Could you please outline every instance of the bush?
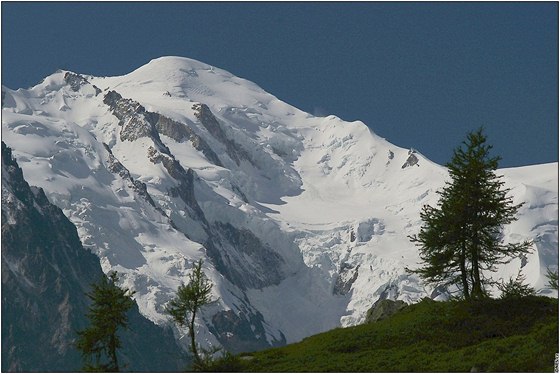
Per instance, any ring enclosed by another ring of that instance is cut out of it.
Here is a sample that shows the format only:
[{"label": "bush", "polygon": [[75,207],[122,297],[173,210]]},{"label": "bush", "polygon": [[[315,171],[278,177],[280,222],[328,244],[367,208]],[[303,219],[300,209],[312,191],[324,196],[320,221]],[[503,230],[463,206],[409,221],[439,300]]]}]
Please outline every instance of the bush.
[{"label": "bush", "polygon": [[510,298],[520,298],[530,296],[534,296],[536,293],[535,289],[527,284],[525,284],[525,278],[519,270],[517,277],[514,279],[512,276],[507,282],[503,282],[500,284],[498,284],[498,289],[502,292],[500,297],[503,299]]},{"label": "bush", "polygon": [[243,370],[242,362],[240,358],[228,352],[226,352],[222,357],[208,361],[203,371],[210,372],[239,372]]}]

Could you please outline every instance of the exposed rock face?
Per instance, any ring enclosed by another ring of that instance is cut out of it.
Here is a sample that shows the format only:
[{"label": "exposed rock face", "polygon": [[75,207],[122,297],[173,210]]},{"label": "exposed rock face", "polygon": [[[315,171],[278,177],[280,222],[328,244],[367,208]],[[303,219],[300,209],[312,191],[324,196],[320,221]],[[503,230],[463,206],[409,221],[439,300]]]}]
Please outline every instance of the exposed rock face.
[{"label": "exposed rock face", "polygon": [[186,125],[168,118],[162,115],[157,114],[156,128],[159,133],[170,137],[178,142],[188,140],[192,143],[194,148],[202,152],[210,161],[219,166],[223,166],[219,158],[203,139],[194,132],[190,127]]},{"label": "exposed rock face", "polygon": [[368,311],[366,317],[366,323],[376,322],[387,318],[395,314],[399,311],[406,307],[407,305],[404,301],[400,300],[395,301],[387,299],[383,299],[377,301]]},{"label": "exposed rock face", "polygon": [[333,294],[338,295],[346,295],[350,290],[353,284],[358,277],[359,265],[354,268],[350,265],[346,263],[343,263],[337,277],[333,290]]},{"label": "exposed rock face", "polygon": [[[282,259],[276,252],[262,244],[260,240],[248,230],[238,229],[229,224],[209,224],[195,197],[194,188],[195,173],[192,169],[185,170],[161,140],[160,135],[165,135],[179,142],[188,139],[196,149],[201,150],[215,165],[222,166],[221,161],[204,140],[196,134],[190,127],[159,114],[147,111],[143,106],[133,100],[122,98],[121,94],[111,90],[105,95],[104,103],[110,107],[112,113],[118,118],[121,129],[120,135],[121,141],[133,141],[141,137],[151,137],[156,145],[148,148],[148,158],[155,164],[161,163],[178,184],[168,190],[170,196],[180,198],[185,202],[191,217],[201,223],[209,239],[204,243],[208,254],[222,274],[229,280],[242,289],[264,287],[277,284],[283,279]],[[195,104],[196,116],[212,136],[225,145],[227,154],[238,164],[244,159],[250,161],[250,156],[237,144],[228,138],[216,118],[205,104]],[[128,178],[123,166],[115,159],[114,168],[119,173],[125,173],[124,177]],[[144,189],[140,182],[136,182],[141,193]],[[244,194],[239,190],[241,197],[247,200]],[[247,263],[246,257],[253,259]],[[150,198],[146,191],[145,195]]]},{"label": "exposed rock face", "polygon": [[260,313],[254,314],[250,314],[236,313],[231,310],[226,310],[215,314],[212,319],[212,327],[209,328],[215,335],[227,351],[234,353],[249,352],[272,347],[286,345],[286,340],[282,335],[282,339],[271,344],[266,339],[266,334],[263,325],[264,319]]},{"label": "exposed rock face", "polygon": [[409,155],[407,159],[401,168],[404,169],[411,166],[418,165],[418,161],[419,161],[418,157],[415,155],[415,151],[413,150],[409,150],[408,155]]},{"label": "exposed rock face", "polygon": [[109,91],[105,96],[103,102],[109,106],[112,112],[119,120],[119,125],[121,126],[120,137],[121,141],[133,141],[143,137],[152,137],[160,143],[162,143],[152,122],[150,113],[146,112],[145,108],[137,102],[129,99],[122,98],[121,95],[114,91]]},{"label": "exposed rock face", "polygon": [[[75,332],[87,326],[85,315],[89,302],[84,293],[90,290],[90,284],[98,281],[103,274],[97,257],[82,247],[75,226],[66,218],[61,210],[49,202],[42,189],[30,187],[24,179],[21,169],[12,157],[11,151],[2,141],[2,332],[2,371],[78,371],[82,364],[81,354],[74,348]],[[174,371],[181,368],[181,353],[170,332],[166,332],[141,316],[136,305],[129,314],[130,330],[122,333],[123,347],[120,357],[122,363],[127,364],[130,371]]]},{"label": "exposed rock face", "polygon": [[109,153],[108,166],[109,171],[118,174],[122,178],[129,181],[132,185],[135,192],[146,199],[147,202],[151,205],[157,208],[155,203],[152,198],[147,191],[147,188],[145,184],[133,178],[130,174],[129,170],[124,167],[113,155],[108,145],[104,143],[103,145],[108,152]]},{"label": "exposed rock face", "polygon": [[[110,148],[107,144],[103,143],[103,144],[109,155],[108,160],[108,170],[119,175],[120,177],[129,182],[132,188],[138,195],[142,197],[159,212],[164,216],[169,218],[165,212],[156,204],[151,196],[147,190],[146,184],[135,179],[131,176],[130,172],[119,160],[115,158]],[[169,221],[170,225],[175,226],[174,222],[170,218]]]},{"label": "exposed rock face", "polygon": [[[150,146],[148,152],[150,160],[156,164],[161,162],[172,177],[179,182],[177,186],[170,189],[169,194],[174,197],[178,197],[185,202],[190,211],[191,216],[201,222],[209,238],[205,243],[207,253],[221,273],[234,284],[242,289],[251,288],[258,288],[278,284],[283,278],[282,266],[283,262],[282,257],[265,245],[249,230],[239,229],[231,225],[218,222],[209,224],[196,199],[194,188],[195,173],[191,169],[185,170],[177,160],[171,155],[165,154]],[[249,263],[246,258],[252,258]]]},{"label": "exposed rock face", "polygon": [[174,179],[178,181],[178,185],[169,190],[169,194],[174,197],[180,197],[187,205],[190,209],[191,216],[199,220],[207,227],[207,222],[201,209],[196,200],[194,192],[194,181],[195,173],[191,169],[185,170],[177,160],[172,155],[163,153],[150,146],[148,152],[149,159],[155,164],[162,163],[167,171]]},{"label": "exposed rock face", "polygon": [[179,142],[192,137],[196,137],[197,141],[200,141],[200,139],[191,129],[184,125],[178,122],[172,120],[164,116],[160,115],[156,124],[156,127],[160,134],[166,135]]},{"label": "exposed rock face", "polygon": [[226,146],[226,150],[231,159],[236,162],[238,166],[243,159],[251,161],[249,154],[240,146],[228,138],[225,133],[220,124],[209,108],[206,104],[195,104],[193,107],[196,116],[200,122],[208,131],[213,137]]},{"label": "exposed rock face", "polygon": [[83,294],[88,288],[88,281],[101,276],[97,258],[82,249],[75,229],[59,209],[49,203],[42,190],[31,188],[25,181],[21,170],[12,158],[10,149],[2,142],[2,338],[2,371],[51,370],[64,369],[71,371],[80,369],[80,354],[72,348],[74,329],[83,327],[86,323],[80,314],[87,306]]},{"label": "exposed rock face", "polygon": [[[264,287],[277,284],[283,279],[282,260],[278,254],[266,246],[248,230],[238,229],[231,225],[218,223],[209,224],[195,197],[194,188],[195,173],[192,169],[185,170],[164,144],[159,135],[166,135],[177,141],[190,140],[195,148],[200,150],[215,164],[221,166],[221,161],[202,138],[195,134],[190,127],[156,113],[149,112],[137,102],[124,98],[115,91],[109,91],[105,96],[104,101],[119,120],[122,127],[120,135],[122,141],[133,141],[141,137],[152,137],[156,147],[148,147],[148,158],[155,164],[161,163],[178,184],[168,190],[170,196],[179,198],[185,202],[191,217],[201,223],[209,239],[204,243],[208,254],[222,274],[229,280],[242,289]],[[249,160],[248,154],[226,136],[217,120],[206,105],[198,103],[197,116],[206,129],[218,140],[225,144],[229,156],[238,163],[243,159]],[[134,183],[127,170],[115,158],[112,172],[117,172]],[[151,200],[142,183],[136,181],[140,194]],[[249,263],[246,258],[252,258]]]},{"label": "exposed rock face", "polygon": [[[76,74],[71,72],[67,72],[64,77],[65,82],[69,85],[74,92],[78,92],[82,86],[90,84],[86,78],[78,74]],[[95,90],[95,95],[97,95],[102,92],[101,91],[98,87],[94,86],[93,87]]]},{"label": "exposed rock face", "polygon": [[[228,223],[215,222],[213,225],[213,232],[214,244],[210,245],[210,248],[221,248],[213,253],[209,250],[208,253],[213,255],[213,259],[220,271],[231,281],[242,289],[253,288],[260,288],[278,284],[284,278],[283,269],[284,262],[279,255],[266,245],[261,242],[251,231],[237,228]],[[252,261],[246,261],[249,257]]]},{"label": "exposed rock face", "polygon": [[122,141],[133,141],[142,137],[150,137],[159,145],[165,153],[169,154],[169,150],[163,144],[160,138],[159,134],[166,135],[179,142],[186,140],[190,140],[194,148],[202,152],[210,161],[219,166],[222,166],[221,161],[204,140],[197,135],[191,128],[186,125],[173,120],[157,113],[147,111],[142,105],[137,102],[130,99],[125,99],[121,95],[114,91],[109,91],[105,96],[103,102],[110,107],[113,114],[119,119],[121,128],[120,137]]}]

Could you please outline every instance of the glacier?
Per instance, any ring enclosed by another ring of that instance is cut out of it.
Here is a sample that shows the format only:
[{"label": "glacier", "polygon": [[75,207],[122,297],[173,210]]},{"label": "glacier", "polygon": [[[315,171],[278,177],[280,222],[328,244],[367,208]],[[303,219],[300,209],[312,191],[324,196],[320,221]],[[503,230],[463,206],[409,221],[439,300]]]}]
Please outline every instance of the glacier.
[{"label": "glacier", "polygon": [[[420,263],[417,250],[407,237],[420,231],[420,207],[435,204],[448,172],[416,150],[397,147],[379,136],[361,121],[347,122],[333,115],[317,118],[274,97],[253,83],[221,69],[184,57],[161,57],[123,76],[99,77],[59,70],[28,90],[2,87],[2,140],[11,148],[29,183],[42,188],[51,202],[61,208],[77,229],[83,246],[98,256],[104,273],[114,270],[122,274],[123,284],[136,291],[135,298],[141,313],[159,326],[172,323],[163,310],[195,261],[204,259],[204,270],[213,283],[216,302],[204,310],[197,322],[198,333],[206,345],[215,345],[239,352],[286,344],[329,329],[363,323],[367,311],[380,297],[414,302],[424,297],[447,298],[448,292],[404,272]],[[557,297],[547,286],[546,268],[558,269],[558,163],[499,169],[515,203],[525,202],[515,222],[503,228],[505,241],[533,240],[534,252],[500,267],[492,278],[507,280],[521,269],[528,282],[542,294]],[[187,345],[182,332],[175,330],[176,339]]]}]

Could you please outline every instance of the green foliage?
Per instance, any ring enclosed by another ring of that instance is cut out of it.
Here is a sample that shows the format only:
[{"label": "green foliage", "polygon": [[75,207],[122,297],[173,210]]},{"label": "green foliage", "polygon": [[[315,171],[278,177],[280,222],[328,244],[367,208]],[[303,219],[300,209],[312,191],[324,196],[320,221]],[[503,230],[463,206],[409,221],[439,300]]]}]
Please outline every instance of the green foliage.
[{"label": "green foliage", "polygon": [[188,282],[179,286],[176,297],[166,306],[166,311],[180,327],[187,327],[191,342],[190,346],[194,359],[193,369],[201,371],[205,371],[205,357],[199,354],[195,338],[195,330],[194,325],[197,312],[204,306],[212,302],[211,295],[212,283],[206,276],[202,269],[203,260],[199,260],[193,264],[192,270],[188,277]]},{"label": "green foliage", "polygon": [[134,304],[131,296],[135,293],[127,289],[121,289],[118,285],[118,276],[116,272],[111,272],[108,277],[104,275],[100,282],[92,285],[92,291],[86,294],[92,303],[87,314],[90,324],[88,328],[77,332],[78,336],[76,347],[83,355],[85,362],[82,370],[88,372],[118,372],[120,368],[118,363],[117,352],[121,345],[117,332],[120,327],[127,328],[128,321],[127,312]]},{"label": "green foliage", "polygon": [[219,352],[223,350],[219,347],[211,347],[210,349],[198,348],[199,352],[199,359],[194,361],[191,369],[195,372],[206,372],[210,371],[209,369],[216,360],[215,355]]},{"label": "green foliage", "polygon": [[501,244],[503,226],[516,220],[515,215],[522,204],[514,205],[511,197],[506,196],[509,190],[504,188],[504,182],[494,173],[498,166],[499,157],[490,157],[491,145],[486,144],[486,137],[480,129],[473,133],[469,133],[463,146],[456,149],[451,161],[447,165],[451,180],[437,193],[441,196],[436,207],[424,206],[421,212],[422,226],[419,234],[411,237],[411,241],[418,246],[423,263],[420,268],[408,271],[417,274],[427,282],[445,285],[456,285],[462,292],[465,298],[479,298],[486,295],[485,285],[493,281],[484,278],[483,271],[496,271],[496,265],[506,263],[518,255],[529,252],[531,243],[527,242],[508,244]]},{"label": "green foliage", "polygon": [[498,288],[501,292],[501,298],[517,298],[530,296],[534,296],[536,293],[535,289],[525,283],[525,279],[520,270],[516,278],[510,277],[511,278],[507,281],[497,285]]},{"label": "green foliage", "polygon": [[227,372],[239,372],[243,370],[243,365],[241,360],[239,357],[228,352],[227,352],[222,356],[215,359],[208,359],[204,364],[203,371],[208,372],[218,372],[222,373]]},{"label": "green foliage", "polygon": [[558,281],[559,275],[558,271],[555,272],[547,268],[548,285],[551,289],[559,290]]},{"label": "green foliage", "polygon": [[472,368],[480,371],[503,372],[553,372],[554,354],[558,351],[558,300],[549,298],[532,296],[521,298],[499,299],[479,299],[445,302],[436,302],[426,299],[405,308],[386,320],[348,328],[340,328],[307,338],[298,343],[279,348],[243,355],[241,362],[243,371],[260,372],[470,372]]}]

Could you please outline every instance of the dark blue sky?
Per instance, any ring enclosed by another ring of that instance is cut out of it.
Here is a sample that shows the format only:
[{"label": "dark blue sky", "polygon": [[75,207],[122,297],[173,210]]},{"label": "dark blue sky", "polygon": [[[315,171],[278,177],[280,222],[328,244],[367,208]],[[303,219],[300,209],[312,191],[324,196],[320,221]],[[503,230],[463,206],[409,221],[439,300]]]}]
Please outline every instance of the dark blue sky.
[{"label": "dark blue sky", "polygon": [[434,161],[443,164],[449,160],[453,150],[464,138],[466,133],[483,125],[496,154],[502,156],[502,167],[558,161],[558,2],[440,3],[359,2],[351,3],[226,3],[218,2],[120,3],[104,2],[56,3],[2,2],[2,84],[10,88],[29,87],[59,68],[92,75],[119,75],[127,73],[157,57],[171,55],[190,57],[224,69],[254,82],[281,99],[303,110],[319,115],[334,114],[346,120],[362,120],[378,134],[398,146],[415,148]]}]

